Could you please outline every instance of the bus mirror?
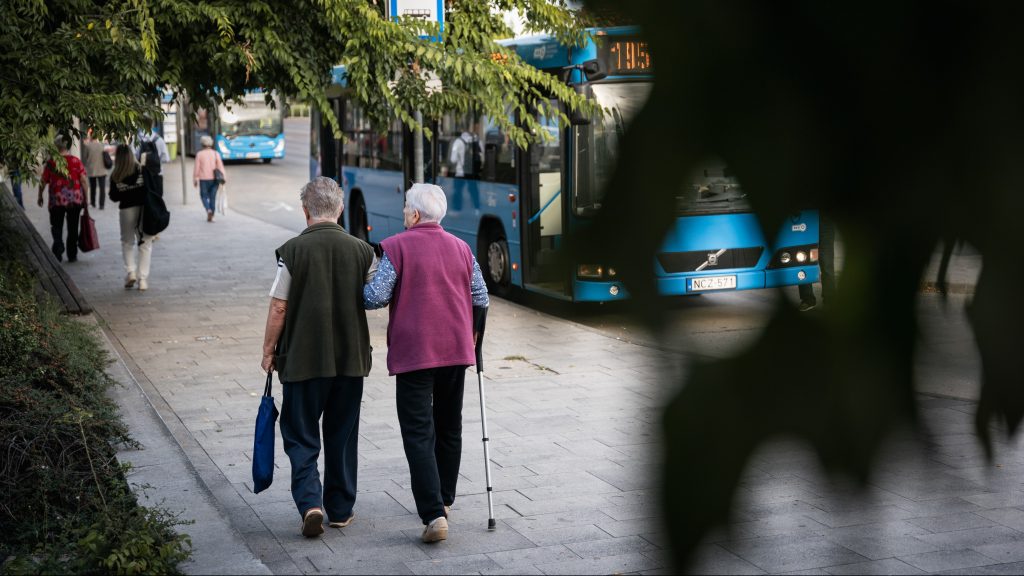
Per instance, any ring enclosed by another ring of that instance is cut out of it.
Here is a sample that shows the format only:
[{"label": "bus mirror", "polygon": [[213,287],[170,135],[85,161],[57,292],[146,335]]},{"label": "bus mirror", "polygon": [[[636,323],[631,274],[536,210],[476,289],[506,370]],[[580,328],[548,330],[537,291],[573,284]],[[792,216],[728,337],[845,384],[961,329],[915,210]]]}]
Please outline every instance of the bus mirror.
[{"label": "bus mirror", "polygon": [[[569,117],[571,125],[589,125],[591,122],[591,118],[578,109],[569,110]],[[586,98],[590,98],[592,92],[588,84],[577,84],[572,87],[576,93]]]},{"label": "bus mirror", "polygon": [[587,81],[592,82],[601,80],[607,77],[607,70],[602,61],[598,59],[594,59],[586,62],[582,65],[582,69],[586,76]]}]

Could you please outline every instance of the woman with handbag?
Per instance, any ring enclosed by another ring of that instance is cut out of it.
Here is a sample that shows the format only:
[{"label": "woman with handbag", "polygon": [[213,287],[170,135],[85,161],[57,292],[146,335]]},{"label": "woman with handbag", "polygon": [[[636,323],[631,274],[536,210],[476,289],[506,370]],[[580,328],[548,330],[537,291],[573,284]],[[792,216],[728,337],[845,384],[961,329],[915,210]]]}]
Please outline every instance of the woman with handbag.
[{"label": "woman with handbag", "polygon": [[199,187],[202,201],[207,213],[207,222],[213,222],[216,207],[216,198],[218,186],[226,184],[225,170],[221,157],[213,148],[213,140],[210,136],[205,135],[200,138],[203,149],[195,155],[193,183],[194,187]]},{"label": "woman with handbag", "polygon": [[144,291],[148,289],[148,282],[154,237],[145,234],[139,229],[143,203],[148,192],[142,168],[136,160],[132,150],[128,145],[118,144],[115,155],[115,168],[111,176],[110,199],[119,203],[119,210],[122,250],[126,274],[124,288],[131,289],[138,281],[138,289]]},{"label": "woman with handbag", "polygon": [[[66,249],[69,262],[77,262],[79,234],[79,219],[85,203],[85,191],[88,187],[88,177],[84,166],[79,158],[70,154],[68,140],[62,136],[57,136],[53,143],[66,162],[66,176],[58,169],[54,160],[47,160],[38,188],[38,206],[43,207],[43,191],[49,186],[49,213],[53,243],[51,249],[56,259],[60,262]],[[67,224],[68,239],[62,238],[65,220]]]}]

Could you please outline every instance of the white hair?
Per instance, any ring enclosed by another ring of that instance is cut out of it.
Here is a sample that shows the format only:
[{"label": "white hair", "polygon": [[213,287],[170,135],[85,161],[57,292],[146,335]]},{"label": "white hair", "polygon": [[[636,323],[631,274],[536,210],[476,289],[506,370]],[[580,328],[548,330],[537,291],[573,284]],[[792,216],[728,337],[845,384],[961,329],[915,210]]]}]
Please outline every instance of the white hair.
[{"label": "white hair", "polygon": [[406,204],[409,209],[419,211],[422,222],[440,223],[447,211],[447,201],[446,196],[442,188],[436,185],[430,184],[417,183],[412,185],[406,193]]},{"label": "white hair", "polygon": [[204,135],[200,137],[200,142],[203,147],[207,147],[212,148],[214,144],[213,138],[208,135]]},{"label": "white hair", "polygon": [[302,187],[300,194],[301,203],[308,211],[311,217],[320,219],[327,218],[337,218],[343,209],[343,193],[337,182],[330,178],[319,176]]}]

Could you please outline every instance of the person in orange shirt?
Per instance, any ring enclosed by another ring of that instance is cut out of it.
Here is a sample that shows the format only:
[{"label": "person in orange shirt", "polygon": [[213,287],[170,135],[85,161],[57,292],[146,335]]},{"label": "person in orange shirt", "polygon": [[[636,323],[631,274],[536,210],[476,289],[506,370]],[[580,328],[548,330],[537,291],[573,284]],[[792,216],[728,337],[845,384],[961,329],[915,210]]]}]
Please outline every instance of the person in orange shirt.
[{"label": "person in orange shirt", "polygon": [[[202,201],[207,213],[207,222],[213,222],[216,205],[216,196],[219,186],[227,183],[223,162],[220,155],[213,148],[213,140],[208,134],[201,137],[202,150],[196,154],[194,165],[193,186],[199,188]],[[221,180],[216,179],[218,170]]]}]

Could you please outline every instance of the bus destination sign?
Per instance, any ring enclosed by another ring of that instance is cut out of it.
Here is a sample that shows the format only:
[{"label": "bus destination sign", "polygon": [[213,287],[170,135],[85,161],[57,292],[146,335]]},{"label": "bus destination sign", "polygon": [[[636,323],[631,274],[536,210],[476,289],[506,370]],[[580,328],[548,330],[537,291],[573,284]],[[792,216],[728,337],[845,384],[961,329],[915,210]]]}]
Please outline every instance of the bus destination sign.
[{"label": "bus destination sign", "polygon": [[647,42],[639,39],[613,37],[605,39],[604,49],[609,76],[642,75],[653,73],[651,58]]}]

